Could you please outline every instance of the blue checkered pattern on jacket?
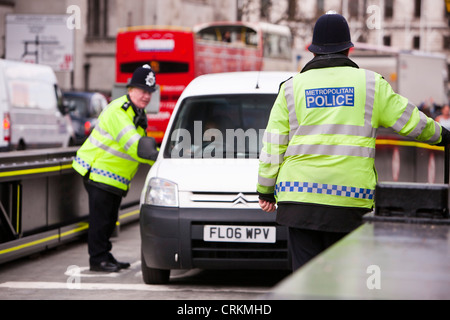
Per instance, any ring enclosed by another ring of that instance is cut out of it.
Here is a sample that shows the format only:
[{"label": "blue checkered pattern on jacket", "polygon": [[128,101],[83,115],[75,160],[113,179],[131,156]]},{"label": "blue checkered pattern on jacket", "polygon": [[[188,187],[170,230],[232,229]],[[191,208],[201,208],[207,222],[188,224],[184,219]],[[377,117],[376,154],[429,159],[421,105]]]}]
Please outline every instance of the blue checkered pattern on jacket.
[{"label": "blue checkered pattern on jacket", "polygon": [[90,169],[90,165],[80,158],[81,157],[76,156],[75,159],[75,161],[79,164],[84,168],[88,170]]},{"label": "blue checkered pattern on jacket", "polygon": [[92,168],[91,172],[99,175],[113,179],[122,183],[126,185],[130,184],[131,181],[114,173],[104,170],[96,168]]},{"label": "blue checkered pattern on jacket", "polygon": [[[99,175],[113,179],[122,183],[126,185],[129,185],[131,181],[123,177],[111,172],[104,170],[96,168],[92,168],[91,172]],[[74,160],[84,168],[88,170],[90,169],[90,165],[83,160],[77,156]]]},{"label": "blue checkered pattern on jacket", "polygon": [[370,189],[358,188],[354,187],[333,185],[329,184],[325,184],[306,182],[281,182],[276,185],[275,190],[275,194],[278,194],[280,192],[300,192],[320,194],[333,195],[355,198],[360,199],[367,199],[372,200],[374,196],[374,190]]}]

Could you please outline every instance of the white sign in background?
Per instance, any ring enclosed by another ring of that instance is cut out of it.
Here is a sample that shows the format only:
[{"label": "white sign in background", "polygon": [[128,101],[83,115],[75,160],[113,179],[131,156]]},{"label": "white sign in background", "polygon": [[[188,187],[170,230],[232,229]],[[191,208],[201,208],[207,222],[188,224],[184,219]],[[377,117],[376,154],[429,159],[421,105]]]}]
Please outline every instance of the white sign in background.
[{"label": "white sign in background", "polygon": [[6,59],[31,63],[43,64],[52,67],[54,71],[73,71],[74,38],[74,29],[67,26],[67,19],[71,16],[67,15],[7,15],[6,20]]}]

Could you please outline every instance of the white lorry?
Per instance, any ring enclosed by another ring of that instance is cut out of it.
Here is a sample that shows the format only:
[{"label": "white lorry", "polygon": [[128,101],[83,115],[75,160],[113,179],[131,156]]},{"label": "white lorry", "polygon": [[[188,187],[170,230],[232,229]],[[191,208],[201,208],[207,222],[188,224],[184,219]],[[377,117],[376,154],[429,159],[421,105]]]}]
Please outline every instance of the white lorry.
[{"label": "white lorry", "polygon": [[448,80],[446,56],[440,54],[415,51],[403,51],[385,47],[372,46],[355,42],[355,49],[351,51],[350,58],[361,68],[372,70],[381,74],[391,85],[394,91],[409,99],[413,103],[418,106],[425,102],[432,102],[440,106],[445,105],[448,101],[448,89],[447,84]]},{"label": "white lorry", "polygon": [[70,124],[70,118],[63,114],[62,97],[55,74],[51,68],[47,66],[19,62],[0,59],[0,122],[2,126],[0,130],[0,150],[3,151],[58,147],[67,147],[73,142],[73,130]]}]

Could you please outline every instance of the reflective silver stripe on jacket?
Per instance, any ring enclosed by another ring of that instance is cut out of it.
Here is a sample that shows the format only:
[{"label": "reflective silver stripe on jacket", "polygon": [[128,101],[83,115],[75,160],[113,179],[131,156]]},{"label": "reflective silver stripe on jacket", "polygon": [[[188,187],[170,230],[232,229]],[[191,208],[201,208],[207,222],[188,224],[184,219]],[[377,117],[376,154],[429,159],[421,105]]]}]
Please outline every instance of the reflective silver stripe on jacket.
[{"label": "reflective silver stripe on jacket", "polygon": [[99,132],[100,134],[101,135],[105,137],[110,140],[114,140],[114,138],[105,130],[100,127],[99,124],[97,124],[94,129],[95,130]]},{"label": "reflective silver stripe on jacket", "polygon": [[[410,120],[414,110],[417,107],[413,104],[409,102],[407,106],[401,116],[392,127],[398,133],[407,123]],[[419,114],[420,118],[419,122],[415,128],[407,135],[415,139],[421,135],[427,124],[427,119],[426,115],[421,112]],[[437,122],[435,122],[435,132],[433,136],[428,140],[423,142],[428,142],[432,143],[438,141],[441,135],[441,131],[439,126]]]},{"label": "reflective silver stripe on jacket", "polygon": [[269,143],[283,145],[287,145],[289,141],[289,137],[290,136],[281,134],[273,133],[265,131],[263,137],[263,141]]},{"label": "reflective silver stripe on jacket", "polygon": [[438,141],[441,137],[441,128],[437,122],[435,122],[435,132],[433,136],[427,141],[433,143],[434,143]]},{"label": "reflective silver stripe on jacket", "polygon": [[295,107],[295,99],[293,83],[293,78],[291,78],[285,82],[285,98],[286,100],[289,113],[289,123],[290,127],[289,140],[291,140],[293,136],[299,127],[298,119],[297,119]]},{"label": "reflective silver stripe on jacket", "polygon": [[422,133],[425,128],[427,124],[427,117],[424,113],[420,112],[419,114],[420,118],[420,120],[416,128],[408,135],[415,139]]},{"label": "reflective silver stripe on jacket", "polygon": [[410,119],[414,110],[415,106],[413,104],[409,103],[408,103],[406,108],[405,109],[405,110],[401,116],[392,127],[395,131],[399,132],[405,125]]},{"label": "reflective silver stripe on jacket", "polygon": [[[137,141],[143,137],[137,133],[130,138],[129,139],[124,146],[124,148],[127,152],[131,146]],[[130,126],[125,127],[118,135],[116,139],[117,142],[119,142],[123,136],[124,136],[129,132],[133,130],[136,130],[136,127],[134,125],[130,125]]]},{"label": "reflective silver stripe on jacket", "polygon": [[335,155],[364,157],[373,158],[375,157],[375,148],[357,146],[347,145],[323,145],[319,144],[315,145],[302,144],[298,145],[291,145],[288,149],[285,154],[286,157],[295,155],[304,154],[330,155]]},{"label": "reflective silver stripe on jacket", "polygon": [[121,130],[117,136],[115,140],[118,142],[120,141],[122,137],[126,135],[129,131],[134,130],[135,130],[135,126],[131,125],[130,125],[126,127]]},{"label": "reflective silver stripe on jacket", "polygon": [[361,136],[373,137],[371,138],[376,138],[377,130],[372,127],[372,119],[375,97],[375,90],[376,82],[375,73],[365,69],[366,87],[365,113],[364,118],[364,132]]},{"label": "reflective silver stripe on jacket", "polygon": [[259,159],[262,162],[268,164],[279,164],[283,162],[285,154],[268,154],[267,152],[263,151],[261,151]]},{"label": "reflective silver stripe on jacket", "polygon": [[[128,126],[121,130],[115,139],[105,130],[104,130],[97,124],[95,128],[101,135],[110,140],[114,140],[117,142],[119,142],[123,136],[124,136],[129,132],[133,130],[135,130],[135,126],[132,125]],[[124,146],[124,150],[128,151],[131,146],[142,137],[142,136],[137,133],[131,137]]]},{"label": "reflective silver stripe on jacket", "polygon": [[258,177],[258,183],[262,186],[269,187],[273,187],[276,183],[277,178],[266,178],[259,176]]},{"label": "reflective silver stripe on jacket", "polygon": [[[263,138],[264,143],[268,143],[280,145],[287,145],[289,142],[289,136],[275,133],[272,133],[265,131]],[[268,154],[263,148],[260,153],[259,160],[264,163],[269,164],[279,164],[283,162],[284,160],[284,153],[280,154]]]},{"label": "reflective silver stripe on jacket", "polygon": [[137,162],[137,160],[136,160],[127,154],[114,149],[106,145],[105,145],[93,137],[92,134],[89,137],[89,141],[95,146],[113,155],[130,161]]}]

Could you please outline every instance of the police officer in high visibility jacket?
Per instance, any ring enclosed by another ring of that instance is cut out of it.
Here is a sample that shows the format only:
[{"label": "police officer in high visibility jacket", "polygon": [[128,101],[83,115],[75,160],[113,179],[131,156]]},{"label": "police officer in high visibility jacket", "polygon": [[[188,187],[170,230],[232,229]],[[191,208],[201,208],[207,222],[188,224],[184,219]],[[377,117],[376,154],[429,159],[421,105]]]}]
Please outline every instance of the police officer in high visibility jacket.
[{"label": "police officer in high visibility jacket", "polygon": [[423,113],[406,98],[396,94],[382,76],[372,71],[360,69],[348,56],[349,48],[353,47],[347,22],[343,16],[329,12],[318,19],[314,28],[312,45],[308,49],[316,55],[299,73],[282,84],[277,98],[273,106],[265,133],[260,161],[257,189],[261,208],[268,212],[274,211],[277,202],[277,223],[289,227],[289,243],[293,271],[361,224],[363,215],[372,209],[377,176],[374,165],[376,133],[379,126],[392,128],[401,135],[432,144],[447,145],[450,141],[449,132]]},{"label": "police officer in high visibility jacket", "polygon": [[130,263],[117,261],[110,252],[112,247],[110,240],[118,218],[118,212],[122,197],[126,195],[127,191],[140,163],[153,164],[158,154],[155,139],[146,136],[147,120],[145,108],[151,100],[152,94],[156,89],[155,75],[150,66],[146,65],[136,69],[128,86],[128,94],[112,101],[99,117],[98,123],[87,140],[78,151],[73,162],[73,168],[84,177],[85,186],[89,196],[89,218],[88,245],[90,270],[95,271],[115,272],[130,267]]}]

